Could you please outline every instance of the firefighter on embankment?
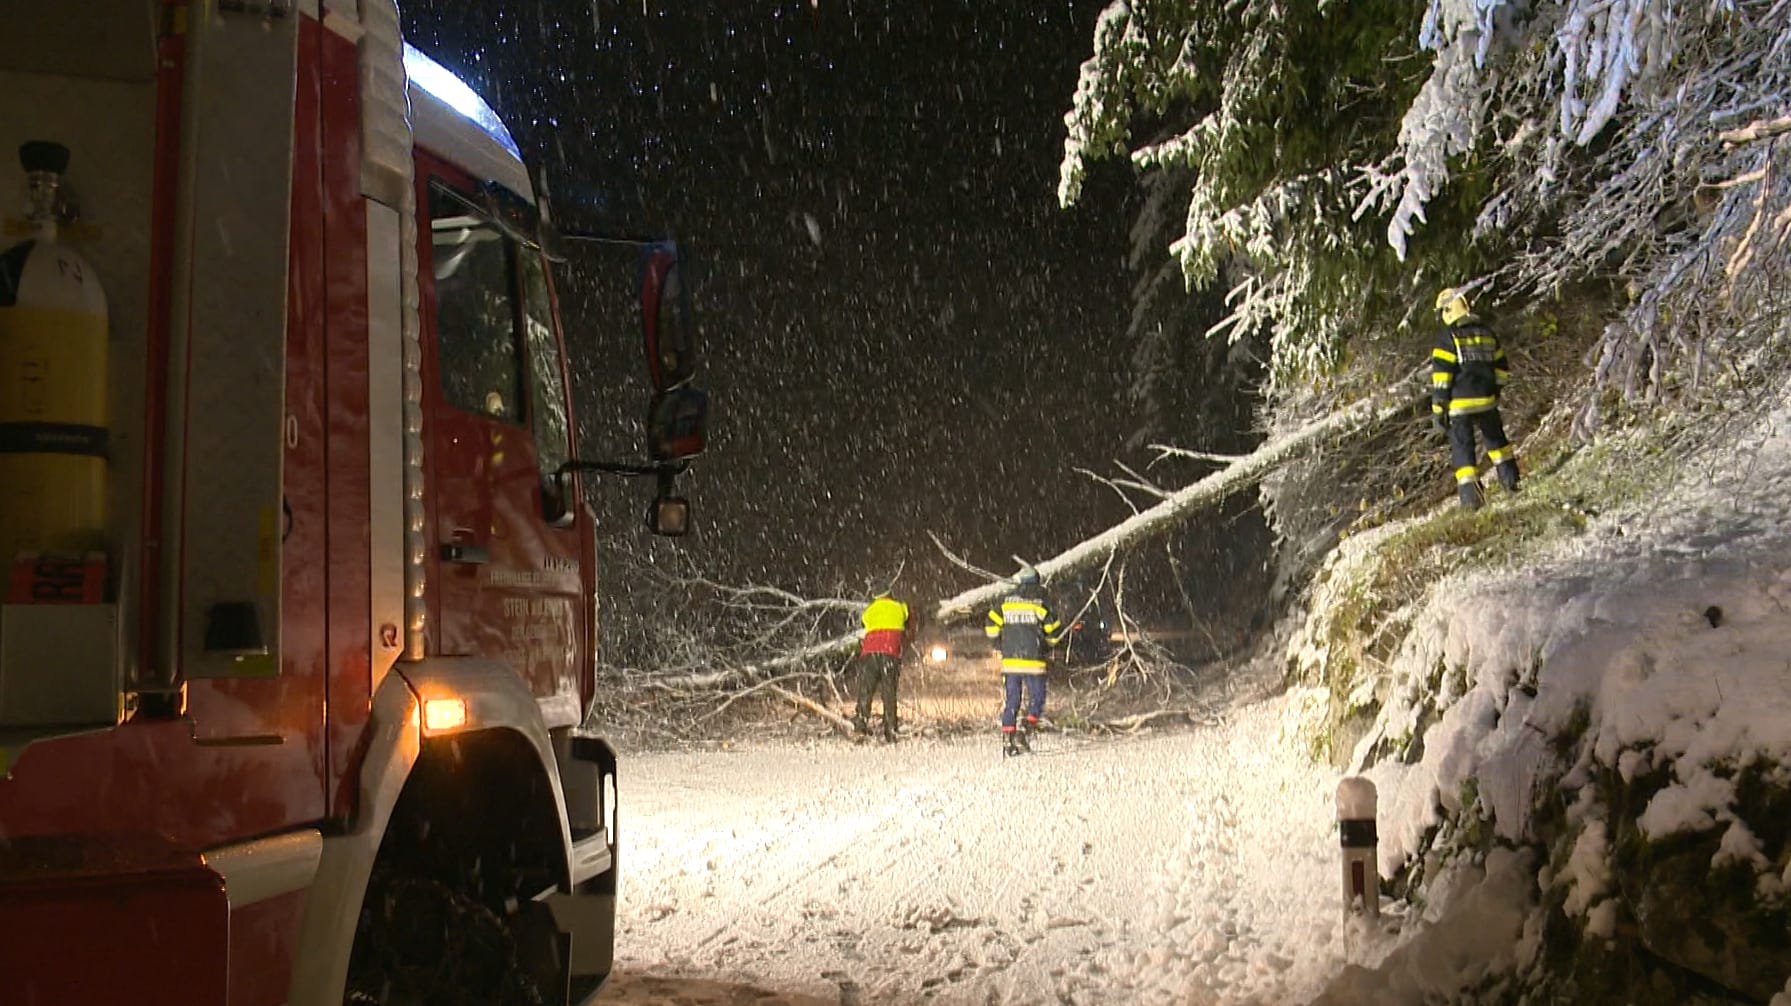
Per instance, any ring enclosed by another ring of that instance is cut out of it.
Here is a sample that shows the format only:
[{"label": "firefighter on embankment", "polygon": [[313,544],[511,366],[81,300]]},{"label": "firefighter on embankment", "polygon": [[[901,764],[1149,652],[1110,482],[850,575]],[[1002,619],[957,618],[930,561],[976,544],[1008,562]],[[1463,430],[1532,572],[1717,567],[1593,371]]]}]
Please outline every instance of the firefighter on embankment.
[{"label": "firefighter on embankment", "polygon": [[1483,440],[1501,485],[1509,491],[1517,491],[1519,474],[1514,448],[1509,443],[1499,410],[1499,397],[1508,379],[1507,355],[1494,332],[1473,311],[1464,290],[1445,287],[1434,302],[1444,326],[1431,352],[1431,391],[1433,423],[1448,439],[1460,504],[1470,510],[1478,510],[1484,501],[1478,479],[1476,433]]},{"label": "firefighter on embankment", "polygon": [[856,711],[852,722],[858,734],[870,734],[869,719],[873,695],[881,694],[883,714],[882,735],[886,741],[896,740],[898,723],[897,710],[898,688],[901,658],[911,615],[908,606],[885,591],[877,594],[861,614],[864,631],[857,660]]},{"label": "firefighter on embankment", "polygon": [[[1000,723],[1005,756],[1030,751],[1030,735],[1038,727],[1045,703],[1048,648],[1060,642],[1062,626],[1045,602],[1040,576],[1036,568],[1026,564],[1018,575],[1016,587],[988,617],[985,634],[997,642],[1000,650],[1004,692]],[[1023,728],[1019,725],[1023,693],[1025,700]]]}]

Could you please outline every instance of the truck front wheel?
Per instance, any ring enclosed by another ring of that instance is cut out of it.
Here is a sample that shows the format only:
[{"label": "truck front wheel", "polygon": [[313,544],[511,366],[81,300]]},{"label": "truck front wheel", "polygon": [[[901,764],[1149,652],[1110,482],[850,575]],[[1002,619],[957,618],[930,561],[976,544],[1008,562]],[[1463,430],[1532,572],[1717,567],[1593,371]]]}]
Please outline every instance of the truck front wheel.
[{"label": "truck front wheel", "polygon": [[383,876],[377,871],[369,882],[350,963],[345,1003],[360,1006],[542,1006],[546,1002],[518,962],[515,938],[503,919],[489,907],[446,883],[414,876]]}]

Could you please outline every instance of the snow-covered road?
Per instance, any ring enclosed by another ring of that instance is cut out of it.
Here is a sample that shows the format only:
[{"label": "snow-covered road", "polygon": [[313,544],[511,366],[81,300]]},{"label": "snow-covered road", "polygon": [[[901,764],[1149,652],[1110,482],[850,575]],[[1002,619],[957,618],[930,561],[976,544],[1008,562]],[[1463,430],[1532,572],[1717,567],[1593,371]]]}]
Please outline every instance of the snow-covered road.
[{"label": "snow-covered road", "polygon": [[1123,740],[1051,734],[1031,758],[1002,759],[995,735],[857,746],[840,741],[634,757],[625,762],[621,832],[624,851],[618,974],[600,1001],[619,1003],[1276,1003],[1305,1001],[1341,966],[1343,937],[1332,799],[1338,776],[1307,758],[1289,727],[1294,701],[1282,698],[1236,710],[1221,724]]}]

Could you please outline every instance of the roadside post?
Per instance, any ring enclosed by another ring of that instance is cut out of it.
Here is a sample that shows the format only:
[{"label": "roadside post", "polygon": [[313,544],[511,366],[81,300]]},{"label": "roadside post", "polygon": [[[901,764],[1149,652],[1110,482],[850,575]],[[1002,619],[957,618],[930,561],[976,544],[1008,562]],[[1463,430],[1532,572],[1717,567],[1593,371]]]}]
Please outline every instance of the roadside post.
[{"label": "roadside post", "polygon": [[1341,781],[1336,792],[1335,802],[1342,853],[1342,887],[1346,914],[1362,913],[1376,920],[1379,914],[1379,883],[1377,863],[1376,790],[1372,782],[1362,777],[1349,777]]}]

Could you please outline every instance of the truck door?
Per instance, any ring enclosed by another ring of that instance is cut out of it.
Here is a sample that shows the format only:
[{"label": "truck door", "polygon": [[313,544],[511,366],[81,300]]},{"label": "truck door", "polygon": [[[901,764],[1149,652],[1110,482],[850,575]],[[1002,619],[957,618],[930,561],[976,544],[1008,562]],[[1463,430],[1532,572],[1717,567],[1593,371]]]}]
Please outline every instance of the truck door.
[{"label": "truck door", "polygon": [[580,713],[578,671],[583,661],[578,536],[559,501],[544,500],[544,482],[569,455],[570,421],[560,349],[541,251],[517,239],[484,210],[478,188],[452,167],[419,153],[419,245],[424,355],[425,462],[428,522],[435,551],[431,573],[430,651],[442,655],[476,655],[501,659],[527,678],[551,726],[575,723]]}]

